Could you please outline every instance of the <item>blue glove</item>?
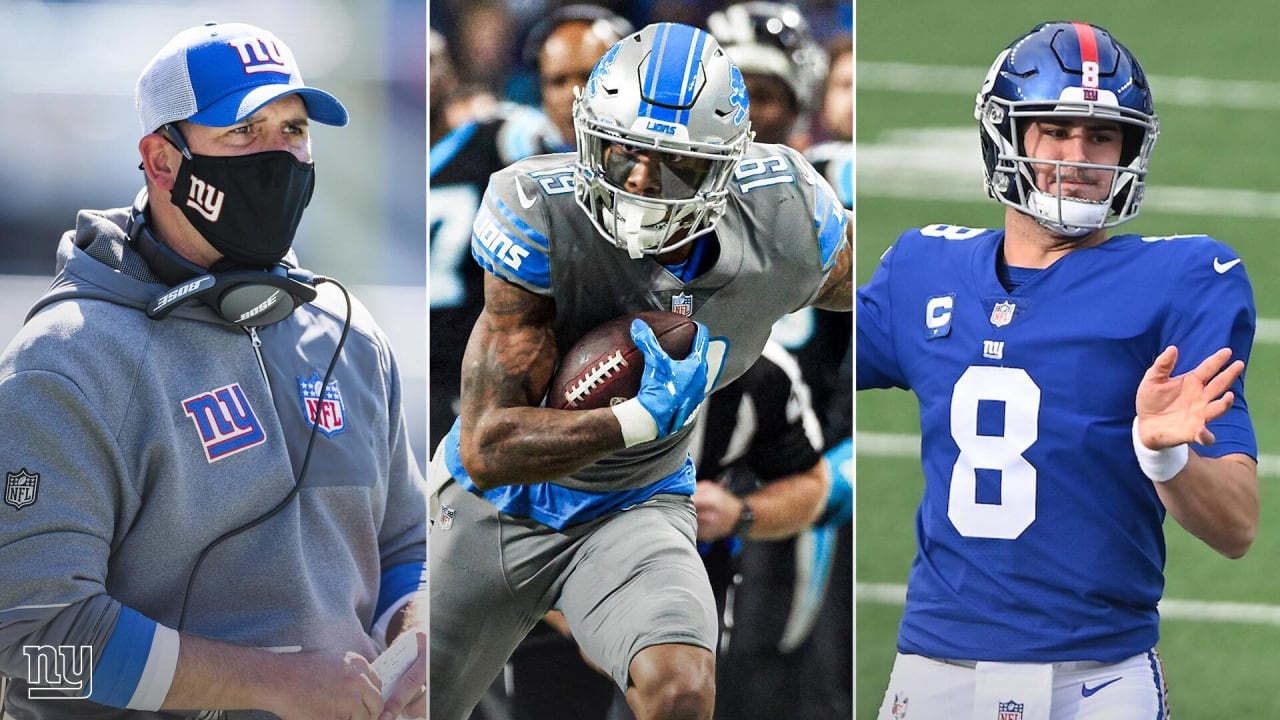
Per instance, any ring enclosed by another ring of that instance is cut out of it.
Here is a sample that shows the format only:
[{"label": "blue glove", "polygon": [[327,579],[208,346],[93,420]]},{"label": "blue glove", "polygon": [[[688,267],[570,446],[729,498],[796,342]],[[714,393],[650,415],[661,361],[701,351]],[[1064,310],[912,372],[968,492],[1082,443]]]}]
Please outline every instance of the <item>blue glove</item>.
[{"label": "blue glove", "polygon": [[[619,418],[627,446],[667,436],[681,429],[691,418],[706,396],[708,330],[702,323],[696,323],[697,330],[690,352],[684,360],[673,360],[660,346],[650,327],[641,320],[633,320],[630,330],[633,339],[643,355],[645,363],[640,389],[636,398],[614,406],[615,413]],[[652,422],[637,422],[636,410],[642,410]]]}]

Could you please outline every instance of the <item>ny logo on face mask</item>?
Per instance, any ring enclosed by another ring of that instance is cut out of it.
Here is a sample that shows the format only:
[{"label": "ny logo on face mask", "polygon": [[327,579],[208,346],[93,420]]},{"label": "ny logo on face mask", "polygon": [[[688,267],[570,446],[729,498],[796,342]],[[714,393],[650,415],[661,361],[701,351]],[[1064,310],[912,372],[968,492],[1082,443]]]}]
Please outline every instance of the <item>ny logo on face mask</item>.
[{"label": "ny logo on face mask", "polygon": [[229,44],[237,50],[246,73],[273,72],[290,74],[280,47],[274,41],[261,38],[244,38],[231,41]]},{"label": "ny logo on face mask", "polygon": [[186,205],[197,211],[202,216],[211,222],[217,222],[220,216],[225,194],[210,184],[192,175],[188,197]]}]

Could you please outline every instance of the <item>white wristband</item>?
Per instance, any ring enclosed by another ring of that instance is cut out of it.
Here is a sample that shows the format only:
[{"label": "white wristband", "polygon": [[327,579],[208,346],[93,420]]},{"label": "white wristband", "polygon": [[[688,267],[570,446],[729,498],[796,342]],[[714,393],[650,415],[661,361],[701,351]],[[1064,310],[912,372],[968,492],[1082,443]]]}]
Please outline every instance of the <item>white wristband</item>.
[{"label": "white wristband", "polygon": [[1132,426],[1132,442],[1138,462],[1145,475],[1154,482],[1163,483],[1168,481],[1184,468],[1189,458],[1189,450],[1186,443],[1171,447],[1158,450],[1153,450],[1145,446],[1141,441],[1138,430],[1138,420],[1136,416]]},{"label": "white wristband", "polygon": [[640,403],[636,397],[609,407],[617,418],[621,426],[624,443],[628,448],[641,443],[652,441],[658,437],[658,427],[654,418]]}]

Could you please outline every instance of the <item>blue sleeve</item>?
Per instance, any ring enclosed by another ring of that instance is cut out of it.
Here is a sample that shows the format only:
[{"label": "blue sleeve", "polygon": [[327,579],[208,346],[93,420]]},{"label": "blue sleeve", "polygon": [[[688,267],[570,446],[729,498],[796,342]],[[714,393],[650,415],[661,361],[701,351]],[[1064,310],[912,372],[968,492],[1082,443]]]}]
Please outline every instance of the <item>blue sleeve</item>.
[{"label": "blue sleeve", "polygon": [[[485,271],[537,294],[545,295],[550,293],[549,243],[546,236],[522,217],[500,197],[494,186],[498,182],[521,183],[523,178],[505,173],[494,174],[474,224],[471,244],[472,256]],[[535,189],[527,192],[539,192]]]},{"label": "blue sleeve", "polygon": [[155,710],[159,709],[170,687],[176,668],[179,649],[178,632],[160,625],[130,608],[122,606],[115,627],[102,651],[93,673],[88,700],[111,707]]},{"label": "blue sleeve", "polygon": [[1171,287],[1173,310],[1169,318],[1165,345],[1177,345],[1179,352],[1175,375],[1189,371],[1211,354],[1224,347],[1231,347],[1233,360],[1244,360],[1246,371],[1231,387],[1234,397],[1233,405],[1224,415],[1207,425],[1217,440],[1213,446],[1194,445],[1196,452],[1204,457],[1218,457],[1232,453],[1243,453],[1257,459],[1257,441],[1249,413],[1244,389],[1256,325],[1256,311],[1251,283],[1241,261],[1223,272],[1216,270],[1238,256],[1221,242],[1210,241],[1210,250],[1196,253],[1195,259],[1181,263],[1179,278]]},{"label": "blue sleeve", "polygon": [[374,616],[379,617],[397,601],[420,590],[426,590],[426,562],[410,562],[388,568],[382,571],[379,591]]},{"label": "blue sleeve", "polygon": [[814,226],[817,233],[823,270],[830,271],[837,257],[847,243],[846,226],[849,218],[844,207],[824,180],[819,178],[814,211]]},{"label": "blue sleeve", "polygon": [[904,389],[908,386],[896,356],[893,336],[891,298],[891,267],[897,246],[895,245],[885,252],[870,282],[858,289],[856,301],[856,389],[900,387]]}]

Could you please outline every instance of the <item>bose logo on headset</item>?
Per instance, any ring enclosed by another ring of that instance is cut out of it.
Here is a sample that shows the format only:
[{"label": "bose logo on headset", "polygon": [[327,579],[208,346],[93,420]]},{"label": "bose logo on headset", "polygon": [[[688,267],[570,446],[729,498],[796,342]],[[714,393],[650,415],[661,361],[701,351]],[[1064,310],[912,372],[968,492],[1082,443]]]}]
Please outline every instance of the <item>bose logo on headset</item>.
[{"label": "bose logo on headset", "polygon": [[276,304],[279,300],[282,291],[276,290],[271,296],[258,305],[242,314],[237,318],[236,322],[241,323],[248,319],[261,314]]},{"label": "bose logo on headset", "polygon": [[212,276],[206,275],[178,287],[160,296],[153,301],[155,312],[163,312],[167,305],[192,293],[211,287],[215,281]]}]

